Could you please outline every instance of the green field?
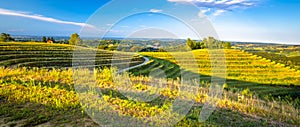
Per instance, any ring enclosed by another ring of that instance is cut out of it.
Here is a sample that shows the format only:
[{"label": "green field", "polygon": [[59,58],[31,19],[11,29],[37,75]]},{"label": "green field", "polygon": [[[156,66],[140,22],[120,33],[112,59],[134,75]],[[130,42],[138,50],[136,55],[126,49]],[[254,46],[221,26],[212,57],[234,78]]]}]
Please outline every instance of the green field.
[{"label": "green field", "polygon": [[[130,83],[114,82],[113,68],[110,68],[112,61],[117,63],[132,66],[145,62],[141,56],[127,53],[106,51],[80,47],[76,47],[78,55],[83,57],[73,59],[74,47],[61,44],[25,43],[6,42],[0,44],[0,100],[1,104],[0,111],[0,126],[98,126],[88,114],[92,113],[83,109],[99,109],[104,113],[130,117],[144,124],[158,126],[165,126],[169,124],[167,120],[176,120],[180,121],[174,126],[300,126],[299,106],[300,86],[300,72],[287,66],[250,53],[237,50],[224,50],[226,59],[226,83],[224,89],[223,96],[219,98],[209,97],[208,94],[212,76],[210,56],[207,50],[196,50],[191,52],[195,58],[190,58],[186,52],[176,52],[172,53],[162,52],[145,52],[140,54],[151,59],[148,63],[140,67],[130,70]],[[172,113],[172,104],[177,97],[183,102],[195,101],[195,103],[182,120],[174,117],[181,114]],[[215,98],[217,108],[205,122],[198,121],[199,115],[206,101]],[[147,96],[158,95],[155,99],[148,102],[142,102],[126,97],[121,93],[129,93],[136,94],[143,93]],[[75,84],[73,75],[86,76],[87,83],[91,75],[96,77],[96,84],[89,86]],[[180,78],[181,74],[190,75],[200,75],[199,84],[180,84]],[[161,82],[147,76],[153,72],[157,72],[152,77],[164,75],[169,79],[164,79],[166,87],[157,87],[150,85]],[[73,62],[83,64],[78,66],[96,67],[93,74],[88,74],[89,70],[79,70],[74,72],[72,66]],[[199,92],[195,94],[177,88],[179,87],[194,89]],[[166,119],[147,119],[147,117],[156,115],[161,114]],[[83,96],[92,105],[81,104]],[[96,102],[92,98],[96,96],[103,97],[102,101]],[[114,110],[107,110],[103,102],[109,105]],[[89,89],[78,93],[76,88]],[[118,79],[125,79],[126,75],[120,74]],[[189,65],[195,60],[199,65]],[[90,63],[90,59],[95,59],[95,63]],[[195,71],[195,67],[199,67],[199,71]],[[100,89],[101,93],[93,88]],[[218,53],[212,56],[218,57]]]},{"label": "green field", "polygon": [[[227,84],[230,89],[238,89],[242,90],[248,88],[254,92],[262,97],[266,95],[279,96],[284,96],[288,95],[295,98],[300,96],[299,83],[300,85],[300,71],[292,69],[288,66],[278,63],[274,62],[265,58],[255,55],[237,50],[225,50],[226,64],[226,74]],[[173,63],[179,63],[175,61],[184,59],[185,61],[178,64],[178,66],[185,67],[185,69],[201,75],[201,79],[206,80],[204,79],[210,80],[210,77],[206,78],[212,75],[212,68],[211,64],[210,55],[207,50],[193,50],[194,58],[184,58],[190,54],[188,53],[141,53],[144,55],[163,59]],[[195,60],[199,66],[191,66],[188,61],[194,62]],[[200,69],[196,72],[197,67]]]},{"label": "green field", "polygon": [[[0,57],[1,61],[0,62],[0,66],[9,67],[42,67],[53,68],[72,67],[72,60],[76,61],[80,61],[83,65],[88,66],[91,59],[96,61],[90,65],[99,65],[99,67],[104,66],[108,66],[113,62],[111,61],[114,56],[118,56],[120,61],[115,61],[124,64],[128,64],[123,61],[130,61],[129,65],[136,65],[142,63],[144,59],[139,56],[132,56],[132,54],[128,54],[115,52],[111,52],[103,50],[98,50],[80,47],[76,55],[81,57],[73,59],[74,47],[70,45],[58,44],[49,44],[41,43],[27,42],[25,43],[0,43],[0,52],[1,56]],[[79,64],[75,66],[80,66]]]}]

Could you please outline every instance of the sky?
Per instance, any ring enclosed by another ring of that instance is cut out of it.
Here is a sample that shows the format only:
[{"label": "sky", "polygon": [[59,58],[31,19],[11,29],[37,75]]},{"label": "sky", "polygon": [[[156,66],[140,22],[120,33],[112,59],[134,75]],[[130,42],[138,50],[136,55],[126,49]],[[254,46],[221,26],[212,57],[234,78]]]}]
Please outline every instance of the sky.
[{"label": "sky", "polygon": [[[79,33],[83,36],[93,36],[100,37],[104,36],[119,37],[136,37],[136,35],[143,37],[157,37],[192,38],[196,39],[208,36],[215,36],[221,40],[251,42],[264,42],[294,44],[300,44],[300,1],[298,0],[150,0],[116,0],[112,1],[108,0],[90,0],[87,2],[80,0],[74,0],[70,1],[66,0],[11,0],[7,1],[3,0],[0,3],[0,32],[4,32],[13,35],[27,35],[50,36],[68,36],[73,33]],[[150,29],[145,33],[145,29]],[[154,28],[156,30],[151,32]]]}]

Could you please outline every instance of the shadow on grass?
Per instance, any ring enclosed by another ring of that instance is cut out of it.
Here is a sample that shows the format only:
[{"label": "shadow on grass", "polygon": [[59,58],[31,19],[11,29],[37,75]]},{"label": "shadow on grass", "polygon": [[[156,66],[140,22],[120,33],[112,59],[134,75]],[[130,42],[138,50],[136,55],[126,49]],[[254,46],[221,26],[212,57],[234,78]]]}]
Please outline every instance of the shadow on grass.
[{"label": "shadow on grass", "polygon": [[57,87],[56,88],[65,90],[69,91],[73,91],[75,90],[73,82],[72,84],[70,84],[62,83],[58,81],[59,82],[54,81],[50,81],[36,80],[28,80],[24,81],[23,79],[21,80],[22,79],[15,80],[11,79],[12,77],[17,76],[19,75],[10,75],[12,76],[8,76],[2,77],[2,83],[7,84],[16,84],[24,86],[35,86],[46,87],[53,88]]},{"label": "shadow on grass", "polygon": [[79,109],[73,109],[55,108],[51,106],[48,106],[37,103],[27,102],[24,103],[8,101],[4,97],[0,95],[0,99],[1,103],[0,108],[0,121],[4,121],[0,123],[1,126],[20,126],[24,127],[35,126],[39,125],[40,126],[83,126],[87,125],[94,126],[99,126],[91,120],[86,114],[81,112],[83,110]]},{"label": "shadow on grass", "polygon": [[[226,79],[226,83],[228,86],[227,90],[229,90],[233,92],[240,92],[244,90],[245,89],[249,88],[251,92],[255,93],[259,98],[263,99],[267,96],[275,98],[288,96],[292,98],[293,99],[299,98],[300,96],[300,86],[297,86],[292,84],[288,86],[288,85],[265,84],[237,80],[231,79]],[[152,70],[160,66],[165,66],[160,68],[163,69],[167,75],[167,78],[177,79],[181,77],[181,72],[188,75],[200,75],[200,81],[201,85],[209,84],[211,81],[212,76],[201,74],[196,73],[183,69],[181,70],[179,65],[175,64],[170,61],[153,57],[147,56],[150,60],[154,60],[155,61],[149,64],[155,64],[155,66],[147,65],[137,68],[130,70],[131,73],[137,76],[141,75],[146,76],[148,76],[151,71]],[[173,68],[168,70],[164,70],[166,65],[171,65],[175,67]],[[262,88],[258,90],[254,87],[259,87],[262,86]],[[168,75],[169,73],[174,74],[172,75]],[[178,73],[172,73],[173,72],[180,72]]]}]

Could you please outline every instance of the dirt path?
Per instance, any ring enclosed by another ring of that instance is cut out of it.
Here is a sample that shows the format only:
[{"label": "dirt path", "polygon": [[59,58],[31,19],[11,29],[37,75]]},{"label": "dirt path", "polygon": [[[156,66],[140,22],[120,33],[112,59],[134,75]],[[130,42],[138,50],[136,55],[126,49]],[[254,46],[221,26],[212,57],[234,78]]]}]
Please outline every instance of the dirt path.
[{"label": "dirt path", "polygon": [[143,56],[143,59],[146,60],[142,63],[141,64],[130,67],[123,69],[117,71],[117,73],[121,73],[135,68],[140,67],[148,63],[149,62],[149,58]]}]

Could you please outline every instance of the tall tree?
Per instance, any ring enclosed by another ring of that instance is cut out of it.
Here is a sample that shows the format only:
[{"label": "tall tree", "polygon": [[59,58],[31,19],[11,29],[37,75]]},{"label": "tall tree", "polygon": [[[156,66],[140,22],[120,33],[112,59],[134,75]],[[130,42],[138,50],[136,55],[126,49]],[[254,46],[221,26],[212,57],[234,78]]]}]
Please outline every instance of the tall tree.
[{"label": "tall tree", "polygon": [[79,45],[82,41],[80,37],[77,33],[73,33],[75,34],[72,34],[69,40],[69,44],[74,45]]},{"label": "tall tree", "polygon": [[206,49],[206,46],[204,42],[203,41],[198,43],[200,43],[200,48],[202,49]]},{"label": "tall tree", "polygon": [[47,39],[44,35],[42,38],[42,42],[47,42]]},{"label": "tall tree", "polygon": [[207,41],[209,42],[207,44],[209,48],[217,49],[219,47],[218,44],[218,40],[217,40],[213,37],[208,37]]},{"label": "tall tree", "polygon": [[51,38],[52,43],[56,43],[55,39],[52,37]]},{"label": "tall tree", "polygon": [[231,43],[229,42],[224,42],[223,45],[224,48],[227,49],[231,49]]},{"label": "tall tree", "polygon": [[14,41],[14,40],[10,35],[10,34],[5,33],[1,33],[0,36],[0,42]]},{"label": "tall tree", "polygon": [[202,49],[208,48],[208,39],[207,38],[203,38],[202,43]]},{"label": "tall tree", "polygon": [[192,50],[197,49],[207,49],[205,48],[212,49],[223,49],[221,48],[227,49],[231,49],[231,44],[230,42],[226,42],[218,40],[213,37],[209,37],[207,38],[203,38],[203,40],[198,42],[194,41],[189,38],[186,41],[186,45],[190,47]]},{"label": "tall tree", "polygon": [[186,42],[186,45],[192,49],[195,49],[196,47],[196,42],[192,40],[189,38],[188,38]]}]

